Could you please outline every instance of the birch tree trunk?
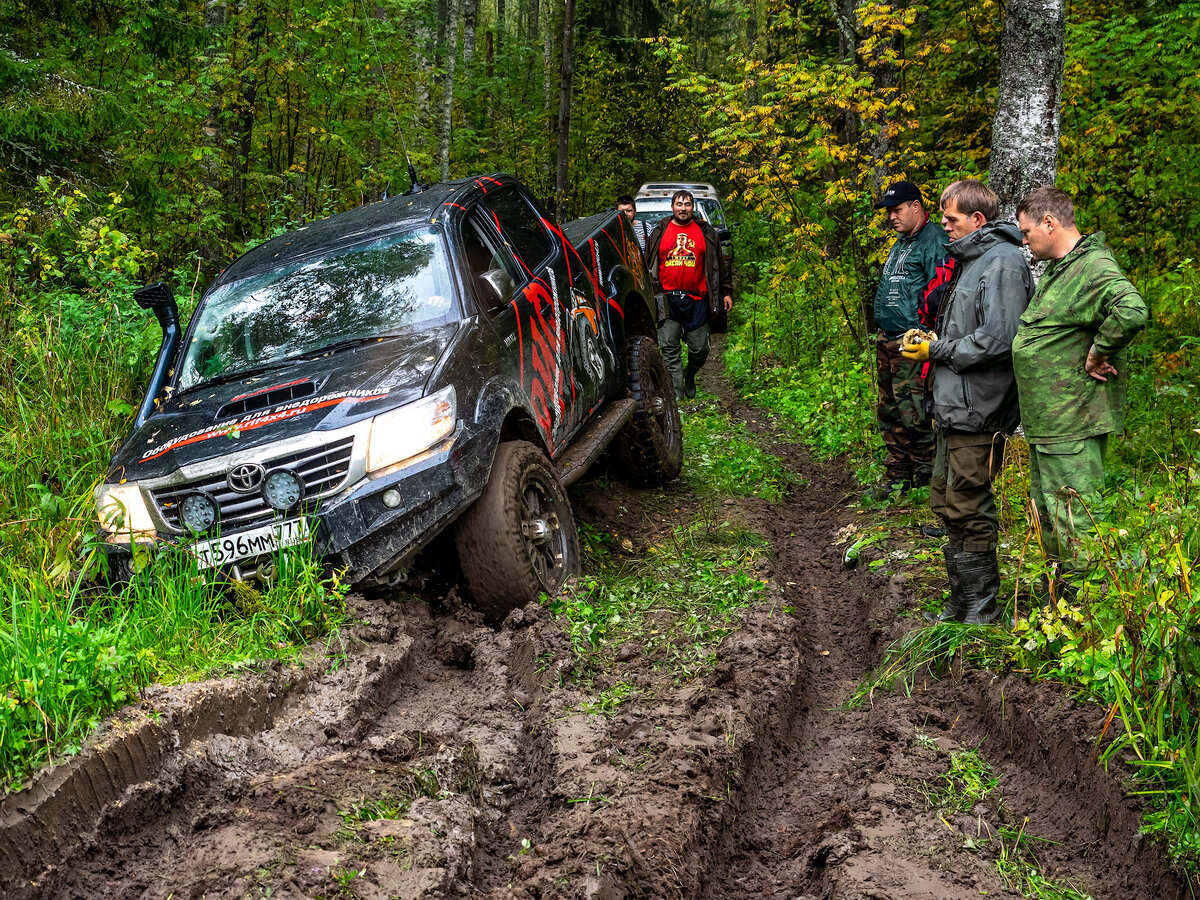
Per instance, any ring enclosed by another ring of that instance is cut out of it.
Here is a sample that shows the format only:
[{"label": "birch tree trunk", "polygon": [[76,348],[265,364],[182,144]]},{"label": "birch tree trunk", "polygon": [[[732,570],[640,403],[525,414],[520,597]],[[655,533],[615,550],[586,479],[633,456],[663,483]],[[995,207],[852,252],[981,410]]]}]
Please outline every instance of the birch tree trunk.
[{"label": "birch tree trunk", "polygon": [[574,54],[575,0],[565,0],[558,123],[558,137],[556,179],[556,215],[560,222],[565,219],[569,144],[571,100],[574,70]]},{"label": "birch tree trunk", "polygon": [[1065,0],[1009,0],[1003,30],[1000,60],[1000,80],[993,123],[989,183],[1000,199],[1001,218],[1011,218],[1020,200],[1033,186],[1054,183],[1060,135],[1060,107],[1065,57]]},{"label": "birch tree trunk", "polygon": [[469,78],[476,49],[477,39],[478,17],[480,0],[463,0],[463,55],[464,77]]}]

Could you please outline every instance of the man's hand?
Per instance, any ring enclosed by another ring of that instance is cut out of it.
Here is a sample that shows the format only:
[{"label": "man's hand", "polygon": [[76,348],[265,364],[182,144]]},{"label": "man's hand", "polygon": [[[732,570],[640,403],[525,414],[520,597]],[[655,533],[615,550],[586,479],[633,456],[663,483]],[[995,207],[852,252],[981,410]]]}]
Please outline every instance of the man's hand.
[{"label": "man's hand", "polygon": [[731,295],[725,295],[723,298],[723,302],[725,311],[727,312],[731,310],[733,304],[733,300]]},{"label": "man's hand", "polygon": [[917,363],[922,363],[929,360],[929,341],[919,341],[901,347],[900,352],[902,356],[910,361]]},{"label": "man's hand", "polygon": [[1093,345],[1089,350],[1085,362],[1085,369],[1088,375],[1097,381],[1106,382],[1109,375],[1116,375],[1117,371],[1109,362],[1107,356],[1097,353]]}]

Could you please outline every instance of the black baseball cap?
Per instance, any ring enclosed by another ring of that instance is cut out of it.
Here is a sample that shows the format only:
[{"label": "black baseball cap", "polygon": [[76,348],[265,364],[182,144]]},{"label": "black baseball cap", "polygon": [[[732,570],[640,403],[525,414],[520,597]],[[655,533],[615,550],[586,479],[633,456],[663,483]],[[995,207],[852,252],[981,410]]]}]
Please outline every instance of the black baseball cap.
[{"label": "black baseball cap", "polygon": [[923,197],[919,188],[913,183],[906,181],[899,181],[890,185],[880,198],[874,202],[874,208],[889,208],[910,201],[923,201]]}]

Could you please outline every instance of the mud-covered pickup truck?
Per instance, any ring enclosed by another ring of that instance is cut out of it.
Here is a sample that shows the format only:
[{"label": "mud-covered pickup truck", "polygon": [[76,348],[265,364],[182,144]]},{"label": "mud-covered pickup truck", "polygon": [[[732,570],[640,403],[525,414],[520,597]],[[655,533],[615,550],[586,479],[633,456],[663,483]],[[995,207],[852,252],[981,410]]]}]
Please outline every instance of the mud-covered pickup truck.
[{"label": "mud-covered pickup truck", "polygon": [[384,582],[450,525],[470,592],[479,606],[493,618],[559,587],[579,568],[579,542],[564,486],[579,477],[610,443],[621,468],[635,482],[663,481],[680,473],[682,452],[679,412],[655,339],[655,297],[626,218],[613,211],[559,227],[512,177],[495,175],[438,184],[312,223],[249,250],[226,269],[200,300],[183,334],[170,288],[160,283],[136,291],[138,303],[156,313],[164,333],[158,360],[130,435],[116,453],[95,497],[112,573],[129,572],[135,545],[173,545],[203,569],[237,579],[270,577],[281,548],[307,540],[354,582]]}]

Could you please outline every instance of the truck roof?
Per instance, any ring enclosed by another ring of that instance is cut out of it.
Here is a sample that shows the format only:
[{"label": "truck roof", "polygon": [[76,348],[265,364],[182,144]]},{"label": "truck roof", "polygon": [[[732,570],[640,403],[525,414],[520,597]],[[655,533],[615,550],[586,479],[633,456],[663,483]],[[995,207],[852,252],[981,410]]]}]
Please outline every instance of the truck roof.
[{"label": "truck roof", "polygon": [[645,182],[639,189],[635,199],[639,199],[651,197],[669,197],[679,190],[687,190],[695,196],[719,200],[719,196],[712,184],[704,183],[680,182],[664,182]]}]

